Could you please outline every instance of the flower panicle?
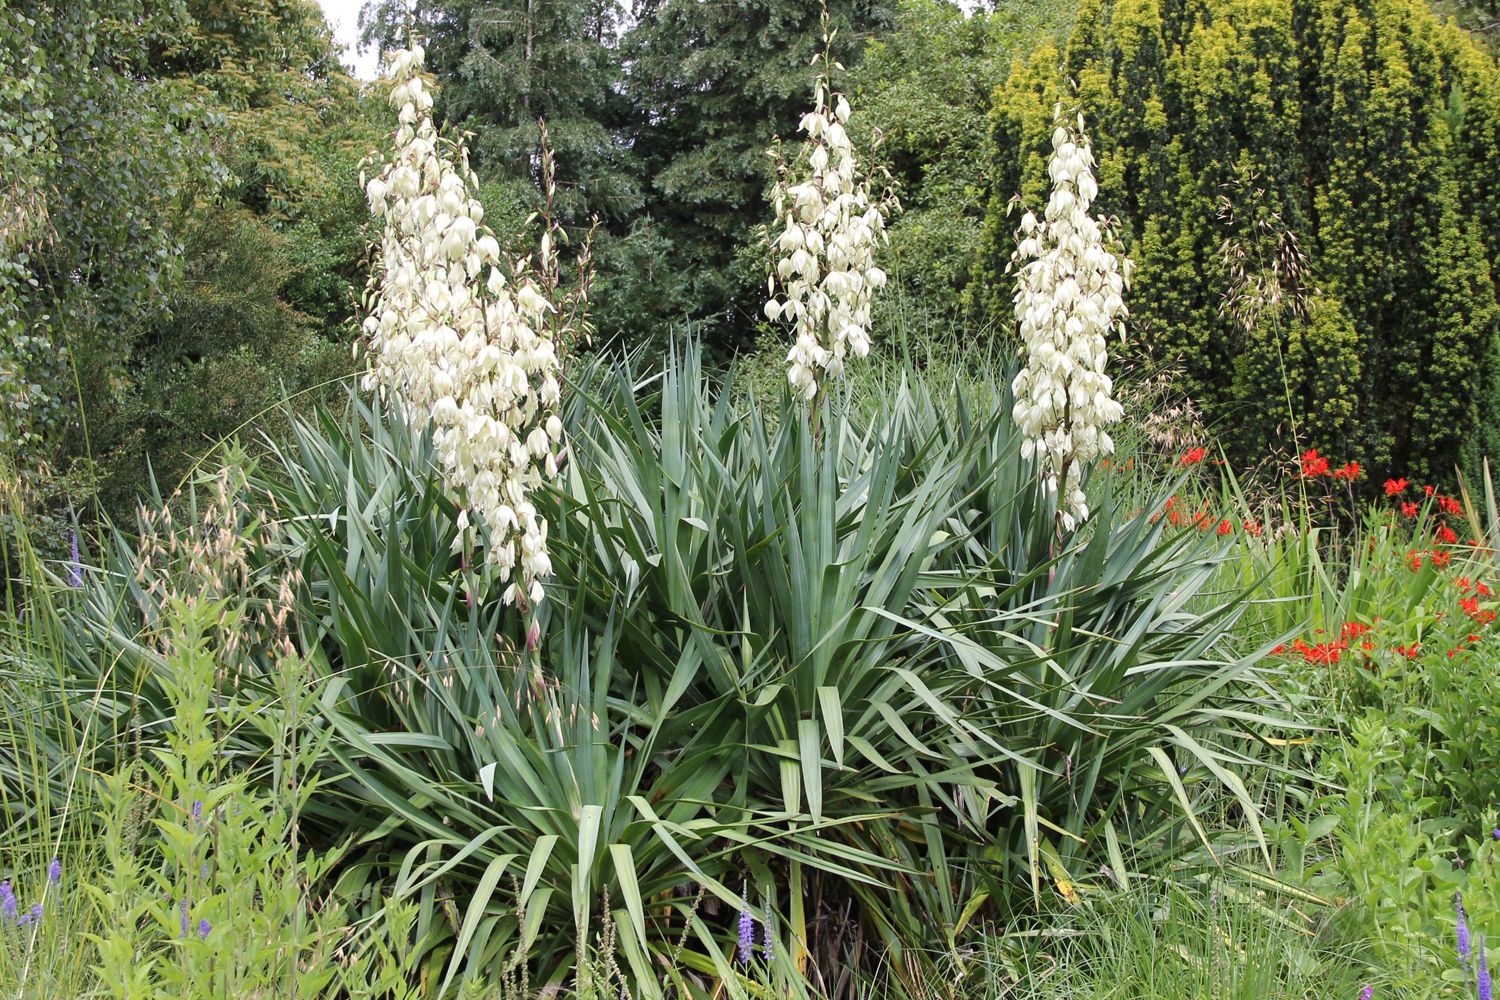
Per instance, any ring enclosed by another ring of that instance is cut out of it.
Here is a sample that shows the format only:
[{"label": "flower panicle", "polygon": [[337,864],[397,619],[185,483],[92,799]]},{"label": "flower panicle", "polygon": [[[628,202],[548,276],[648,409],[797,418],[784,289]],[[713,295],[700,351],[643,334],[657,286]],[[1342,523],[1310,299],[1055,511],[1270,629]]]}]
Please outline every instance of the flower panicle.
[{"label": "flower panicle", "polygon": [[1114,452],[1114,442],[1106,428],[1123,417],[1123,407],[1113,397],[1114,383],[1106,371],[1108,334],[1117,330],[1123,337],[1131,262],[1111,251],[1108,226],[1089,213],[1098,192],[1092,151],[1079,114],[1075,125],[1057,105],[1048,174],[1053,188],[1042,216],[1027,210],[1020,221],[1011,267],[1018,279],[1014,307],[1025,365],[1013,382],[1013,415],[1024,437],[1023,456],[1038,459],[1048,488],[1059,494],[1058,511],[1063,527],[1070,530],[1088,518],[1089,512],[1080,468]]},{"label": "flower panicle", "polygon": [[778,233],[771,243],[775,259],[763,312],[770,322],[785,321],[794,329],[795,341],[787,355],[789,383],[803,399],[816,399],[826,379],[843,376],[849,357],[864,358],[870,350],[874,294],[886,285],[888,275],[874,263],[876,248],[888,239],[885,215],[897,207],[893,197],[872,195],[869,177],[861,170],[847,127],[853,112],[846,97],[835,92],[826,73],[816,82],[814,108],[801,118],[807,174],[794,182],[790,169],[783,164],[774,197]]},{"label": "flower panicle", "polygon": [[462,500],[455,546],[463,547],[481,525],[487,538],[486,559],[506,583],[504,601],[535,605],[543,599],[542,581],[551,575],[547,521],[533,497],[557,473],[565,448],[560,416],[561,366],[559,347],[582,317],[559,310],[551,295],[552,237],[544,232],[540,255],[507,262],[494,235],[487,229],[463,142],[442,139],[434,122],[431,91],[422,75],[424,51],[415,46],[391,55],[389,101],[399,114],[394,153],[364,185],[371,212],[383,225],[378,264],[372,273],[362,331],[372,360],[363,385],[395,398],[409,423],[430,428],[445,482]]}]

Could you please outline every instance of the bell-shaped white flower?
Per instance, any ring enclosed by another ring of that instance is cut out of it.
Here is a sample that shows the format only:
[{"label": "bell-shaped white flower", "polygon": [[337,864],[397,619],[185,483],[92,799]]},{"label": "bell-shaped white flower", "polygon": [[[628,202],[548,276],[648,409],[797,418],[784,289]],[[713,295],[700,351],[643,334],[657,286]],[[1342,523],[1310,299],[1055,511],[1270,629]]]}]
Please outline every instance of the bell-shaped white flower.
[{"label": "bell-shaped white flower", "polygon": [[1026,364],[1013,383],[1015,421],[1026,438],[1021,449],[1025,458],[1037,457],[1049,488],[1058,492],[1059,521],[1069,531],[1088,518],[1086,497],[1081,487],[1081,467],[1113,452],[1114,444],[1104,427],[1121,419],[1123,408],[1112,397],[1113,382],[1104,372],[1107,361],[1106,338],[1113,329],[1123,333],[1128,312],[1121,296],[1128,285],[1130,260],[1116,257],[1108,245],[1108,227],[1088,214],[1098,191],[1091,148],[1079,114],[1076,129],[1057,107],[1048,172],[1053,188],[1041,219],[1029,210],[1020,219],[1012,267],[1018,277],[1014,311]]},{"label": "bell-shaped white flower", "polygon": [[886,240],[885,211],[896,206],[893,198],[872,199],[869,180],[859,172],[855,153],[845,126],[852,114],[847,97],[833,93],[826,74],[815,85],[815,108],[801,119],[799,129],[806,134],[802,162],[808,173],[794,184],[784,164],[775,194],[776,217],[784,228],[771,245],[776,252],[764,314],[772,323],[783,319],[792,326],[796,341],[787,356],[789,384],[809,401],[817,396],[825,378],[843,375],[849,353],[862,358],[868,353],[873,294],[886,283],[886,274],[873,264],[876,247]]},{"label": "bell-shaped white flower", "polygon": [[465,505],[457,522],[462,536],[481,523],[487,532],[486,562],[502,575],[505,601],[542,599],[541,580],[552,572],[546,549],[547,523],[530,498],[557,470],[556,455],[562,451],[562,426],[558,416],[560,360],[554,345],[553,307],[531,278],[531,261],[517,263],[513,282],[502,272],[500,243],[482,224],[483,210],[473,193],[477,185],[462,143],[441,139],[432,118],[432,96],[422,78],[423,52],[416,47],[392,54],[390,101],[400,114],[394,153],[365,185],[372,213],[384,223],[378,262],[371,276],[368,317],[363,324],[372,362],[364,384],[394,398],[407,421],[430,429],[445,481]]}]

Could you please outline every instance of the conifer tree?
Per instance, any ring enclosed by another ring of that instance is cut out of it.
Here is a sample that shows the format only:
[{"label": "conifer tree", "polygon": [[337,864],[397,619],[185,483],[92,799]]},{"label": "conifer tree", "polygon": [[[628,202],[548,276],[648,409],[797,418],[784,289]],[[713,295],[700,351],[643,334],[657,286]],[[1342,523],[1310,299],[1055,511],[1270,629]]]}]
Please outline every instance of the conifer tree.
[{"label": "conifer tree", "polygon": [[[821,44],[820,5],[802,0],[746,0],[733,4],[701,3],[696,0],[643,0],[636,8],[637,21],[625,38],[627,95],[635,116],[634,145],[650,183],[645,208],[673,241],[673,268],[693,275],[689,318],[714,324],[730,342],[747,332],[759,316],[763,275],[761,258],[736,263],[736,253],[753,244],[752,227],[765,216],[772,169],[766,153],[775,135],[793,135],[816,70],[810,65]],[[827,5],[835,35],[834,56],[847,65],[857,57],[871,29],[889,22],[890,0],[834,0]]]},{"label": "conifer tree", "polygon": [[414,4],[396,0],[381,0],[366,7],[366,37],[389,49],[406,45],[408,33],[422,39],[439,85],[436,96],[438,115],[451,127],[471,133],[472,164],[483,180],[508,182],[512,195],[523,200],[540,188],[538,118],[545,120],[558,169],[557,208],[565,220],[585,224],[592,214],[619,220],[641,207],[640,187],[628,145],[616,141],[625,115],[620,94],[621,67],[617,39],[622,6],[615,0],[427,0]]},{"label": "conifer tree", "polygon": [[1134,302],[1136,349],[1156,361],[1175,361],[1185,385],[1241,464],[1308,446],[1398,473],[1449,480],[1455,465],[1487,449],[1495,416],[1500,226],[1500,144],[1496,144],[1500,77],[1493,57],[1414,0],[1084,0],[1065,54],[1040,48],[997,93],[992,119],[995,168],[976,302],[998,318],[1011,293],[1005,274],[1004,203],[1038,186],[1047,107],[1059,90],[1071,91],[1094,122],[1103,211],[1121,216],[1121,235],[1138,266]]}]

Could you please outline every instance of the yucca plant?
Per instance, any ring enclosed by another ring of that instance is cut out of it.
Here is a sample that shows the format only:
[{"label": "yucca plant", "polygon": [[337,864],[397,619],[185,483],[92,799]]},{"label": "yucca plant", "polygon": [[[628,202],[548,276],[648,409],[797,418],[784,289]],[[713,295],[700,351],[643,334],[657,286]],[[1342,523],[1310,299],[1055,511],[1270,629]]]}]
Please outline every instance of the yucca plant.
[{"label": "yucca plant", "polygon": [[[302,653],[327,748],[304,822],[309,840],[355,836],[340,891],[365,897],[372,924],[385,900],[416,900],[413,935],[429,993],[525,979],[596,993],[749,993],[766,983],[840,996],[873,969],[911,984],[966,961],[977,934],[1052,895],[1075,901],[1100,863],[1128,883],[1125,855],[1166,857],[1197,842],[1237,851],[1255,843],[1256,811],[1239,777],[1246,746],[1276,721],[1248,702],[1258,657],[1227,642],[1247,595],[1211,592],[1222,547],[1194,533],[1168,537],[1146,515],[1124,512],[1099,482],[1087,531],[1060,536],[1048,496],[1022,454],[1003,377],[960,391],[901,380],[872,398],[831,398],[816,421],[789,400],[738,399],[710,384],[689,346],[658,377],[636,378],[628,364],[597,365],[574,378],[568,434],[573,449],[548,510],[555,577],[533,635],[454,544],[458,511],[442,490],[429,443],[365,404],[302,421],[237,488],[238,529],[259,532],[244,580],[296,580],[290,635]],[[140,557],[122,540],[70,624],[75,696],[104,689],[124,746],[150,741],[164,722],[157,659],[135,637],[152,607]],[[1196,816],[1199,799],[1228,793],[1251,835],[1218,842]],[[274,763],[274,750],[253,731],[226,733],[226,748],[250,768]],[[240,671],[234,683],[263,689],[268,713],[285,697],[269,669]]]}]

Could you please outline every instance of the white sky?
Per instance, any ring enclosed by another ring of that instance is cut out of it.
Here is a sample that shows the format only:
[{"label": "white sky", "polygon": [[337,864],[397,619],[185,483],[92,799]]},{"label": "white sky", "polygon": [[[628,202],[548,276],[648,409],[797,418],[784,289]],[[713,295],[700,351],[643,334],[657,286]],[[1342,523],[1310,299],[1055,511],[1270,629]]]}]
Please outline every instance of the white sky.
[{"label": "white sky", "polygon": [[318,0],[338,44],[343,46],[343,62],[350,67],[358,78],[371,81],[378,76],[378,55],[373,48],[365,52],[357,52],[355,48],[358,35],[358,14],[366,0]]}]

